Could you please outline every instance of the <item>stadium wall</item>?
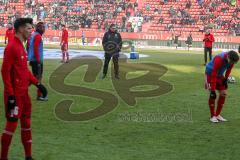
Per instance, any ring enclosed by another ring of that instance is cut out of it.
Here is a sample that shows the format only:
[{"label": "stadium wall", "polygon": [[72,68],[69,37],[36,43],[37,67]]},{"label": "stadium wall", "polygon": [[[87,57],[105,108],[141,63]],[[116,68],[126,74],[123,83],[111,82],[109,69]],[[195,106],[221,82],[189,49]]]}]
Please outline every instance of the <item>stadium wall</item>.
[{"label": "stadium wall", "polygon": [[[130,40],[135,41],[135,45],[142,46],[169,46],[173,45],[172,37],[172,33],[164,32],[155,34],[143,33],[129,33],[123,32],[121,33],[123,40]],[[238,36],[215,36],[215,42],[214,47],[217,48],[227,48],[225,49],[237,48],[240,42],[240,37]],[[84,31],[85,37],[85,41],[90,44],[95,45],[101,45],[101,41],[104,34],[104,32]],[[59,43],[60,39],[62,33],[61,30],[47,30],[44,36],[45,41],[49,42],[54,43],[54,42]],[[81,29],[76,31],[69,31],[69,42],[74,44],[75,43],[82,43],[82,33]],[[204,35],[204,34],[200,35],[192,35],[193,39],[193,43],[192,47],[202,48],[203,44],[202,40]],[[182,35],[179,39],[179,47],[183,47],[186,46],[185,42],[187,38],[188,35]],[[5,33],[6,29],[0,29],[0,41],[3,42],[4,40]]]}]

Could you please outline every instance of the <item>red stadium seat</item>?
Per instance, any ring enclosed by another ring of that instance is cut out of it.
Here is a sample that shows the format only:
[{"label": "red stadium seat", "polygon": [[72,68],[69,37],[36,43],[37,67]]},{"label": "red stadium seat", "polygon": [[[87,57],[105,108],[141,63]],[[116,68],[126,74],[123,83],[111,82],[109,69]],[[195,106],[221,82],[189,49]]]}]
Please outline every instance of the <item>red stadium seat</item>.
[{"label": "red stadium seat", "polygon": [[[153,19],[150,23],[150,27],[148,28],[148,32],[159,33],[163,31],[168,32],[165,27],[171,23],[171,18],[169,12],[170,7],[172,6],[176,9],[181,7],[181,6],[185,7],[187,0],[178,0],[177,2],[171,1],[170,0],[167,4],[161,5],[160,6],[159,0],[144,0],[144,4],[142,5],[143,9],[139,8],[143,11],[143,15],[147,15],[148,16],[153,17]],[[180,19],[177,19],[178,24],[174,24],[174,31],[183,31],[183,34],[187,34],[191,31],[195,34],[202,34],[198,29],[204,25],[202,21],[198,21],[195,25],[179,25]],[[224,20],[231,20],[236,8],[235,6],[228,6],[227,4],[220,2],[221,3],[220,7],[229,7],[229,9],[227,13],[220,13],[220,17]],[[199,17],[202,11],[201,7],[200,7],[196,1],[192,1],[192,5],[190,9],[186,9],[189,13],[191,15],[195,18]],[[19,0],[18,3],[9,3],[9,8],[13,8],[15,6],[16,10],[22,14],[23,14],[26,8],[25,7],[24,0]],[[122,22],[122,17],[126,14],[125,11],[121,11],[123,12],[117,14],[117,17],[115,17],[111,19],[106,19],[105,22],[112,23],[116,23],[120,25]],[[91,10],[91,4],[86,0],[76,0],[72,6],[77,7],[75,6],[80,6],[84,8],[89,8],[90,12]],[[114,4],[105,3],[100,6],[103,8],[108,12],[108,11],[112,11],[113,13],[114,8]],[[93,22],[90,30],[96,31],[99,28],[95,19]],[[218,29],[220,30],[216,30],[216,34],[224,34],[224,35],[228,34],[228,30]],[[53,1],[54,2],[56,1],[54,0],[46,0],[44,4],[44,7],[49,7]],[[162,11],[161,14],[154,14],[154,9],[156,8],[161,8]],[[79,15],[79,13],[74,11],[70,11],[67,13],[69,16],[78,15]],[[8,12],[5,13],[7,14],[0,14],[4,19],[4,21],[8,21]],[[52,17],[46,17],[45,21],[50,22],[54,20]],[[165,18],[163,24],[159,24],[159,18],[161,17]],[[148,2],[150,5],[150,11],[146,11],[145,7]],[[136,0],[129,0],[128,4],[129,3],[133,3],[132,4],[136,2]],[[94,10],[94,12],[98,10],[97,6]],[[63,8],[66,9],[66,7]]]}]

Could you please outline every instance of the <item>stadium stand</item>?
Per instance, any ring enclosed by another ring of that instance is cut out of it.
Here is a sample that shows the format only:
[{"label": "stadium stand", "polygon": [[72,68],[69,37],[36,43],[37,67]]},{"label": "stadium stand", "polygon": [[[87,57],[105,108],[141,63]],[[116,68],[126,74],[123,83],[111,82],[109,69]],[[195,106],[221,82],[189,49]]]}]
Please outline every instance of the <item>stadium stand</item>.
[{"label": "stadium stand", "polygon": [[100,31],[104,31],[112,23],[118,24],[120,32],[137,32],[160,33],[180,32],[184,34],[191,32],[194,34],[201,34],[207,28],[212,28],[215,35],[223,36],[226,35],[240,35],[240,6],[239,1],[233,0],[152,0],[65,0],[60,1],[50,0],[0,0],[0,27],[6,27],[7,23],[11,22],[18,17],[32,17],[36,21],[46,21],[46,26],[50,29],[56,30],[60,29],[61,24],[67,24],[71,30]]}]

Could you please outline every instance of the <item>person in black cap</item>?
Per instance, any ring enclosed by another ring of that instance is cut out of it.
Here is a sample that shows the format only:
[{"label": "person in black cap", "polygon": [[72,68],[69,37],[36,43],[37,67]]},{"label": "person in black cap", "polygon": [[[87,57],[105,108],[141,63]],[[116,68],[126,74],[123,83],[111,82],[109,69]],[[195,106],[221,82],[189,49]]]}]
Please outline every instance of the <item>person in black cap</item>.
[{"label": "person in black cap", "polygon": [[117,32],[117,28],[115,24],[111,24],[109,30],[105,33],[103,38],[102,45],[104,49],[105,53],[105,59],[102,78],[103,79],[106,77],[109,63],[111,59],[112,58],[113,58],[114,70],[116,80],[117,79],[119,79],[119,63],[118,65],[119,52],[121,51],[122,45],[122,39],[120,33]]}]

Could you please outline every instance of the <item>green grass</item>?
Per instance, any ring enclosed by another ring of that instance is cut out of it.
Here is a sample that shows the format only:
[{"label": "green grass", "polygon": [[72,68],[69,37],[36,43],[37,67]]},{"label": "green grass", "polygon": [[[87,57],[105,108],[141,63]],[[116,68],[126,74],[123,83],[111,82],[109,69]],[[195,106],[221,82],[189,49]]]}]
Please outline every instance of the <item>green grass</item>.
[{"label": "green grass", "polygon": [[[148,54],[150,57],[141,59],[136,63],[147,62],[152,62],[161,64],[167,67],[169,71],[161,78],[174,86],[174,90],[167,94],[158,97],[150,98],[138,98],[137,105],[133,107],[129,106],[118,96],[119,103],[117,108],[109,114],[99,118],[85,122],[65,122],[57,119],[54,113],[55,105],[63,99],[72,99],[76,101],[71,108],[71,112],[82,112],[94,108],[101,102],[91,98],[80,96],[63,95],[56,92],[48,85],[50,74],[60,65],[58,60],[45,60],[44,81],[49,90],[49,102],[37,102],[35,99],[35,88],[31,87],[30,91],[32,95],[33,109],[32,117],[33,139],[33,155],[38,160],[58,160],[62,159],[71,160],[171,160],[235,160],[240,158],[238,151],[240,148],[239,130],[240,122],[239,96],[240,80],[239,65],[237,65],[232,74],[238,82],[229,86],[229,94],[222,115],[227,118],[229,122],[217,124],[211,124],[209,121],[209,111],[207,103],[208,94],[204,89],[204,78],[203,55],[194,52],[169,50],[141,50],[144,54]],[[161,113],[167,115],[182,113],[190,114],[192,121],[141,122],[131,121],[123,121],[119,118],[121,114],[138,112],[145,113]],[[109,92],[116,96],[117,94],[113,87],[109,77],[104,80],[97,79],[94,83],[81,82],[86,67],[81,67],[69,75],[65,80],[67,84],[81,85]],[[19,126],[14,137],[10,152],[10,159],[23,159],[23,149],[20,140]],[[4,128],[3,102],[2,101],[0,112],[0,131]],[[2,92],[3,86],[1,82],[1,90]],[[152,89],[148,87],[145,89]]]}]

